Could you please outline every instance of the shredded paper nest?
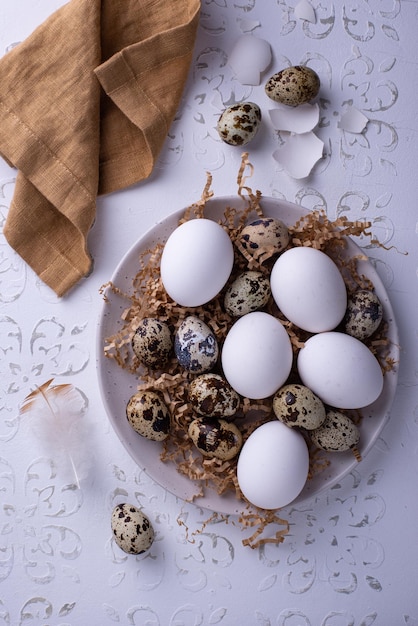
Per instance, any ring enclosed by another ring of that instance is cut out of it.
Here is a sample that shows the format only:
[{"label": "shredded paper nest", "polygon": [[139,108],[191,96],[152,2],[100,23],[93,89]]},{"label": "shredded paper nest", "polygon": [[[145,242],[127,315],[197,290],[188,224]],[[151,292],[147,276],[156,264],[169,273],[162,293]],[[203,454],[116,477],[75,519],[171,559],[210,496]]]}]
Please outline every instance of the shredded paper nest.
[{"label": "shredded paper nest", "polygon": [[[188,404],[188,386],[194,375],[183,370],[174,355],[163,371],[150,370],[139,363],[132,350],[132,338],[143,317],[155,317],[167,322],[174,333],[187,315],[196,315],[210,327],[221,345],[235,319],[224,310],[223,301],[226,288],[205,306],[189,308],[179,306],[168,297],[161,282],[160,265],[163,243],[157,243],[154,248],[144,252],[138,260],[138,271],[132,278],[131,293],[122,293],[113,283],[106,283],[101,290],[105,300],[108,288],[126,299],[126,307],[121,317],[122,325],[114,335],[107,338],[104,348],[105,357],[116,360],[117,365],[138,376],[138,390],[153,390],[161,394],[171,413],[171,434],[161,445],[161,462],[173,463],[173,470],[185,475],[199,486],[195,499],[205,494],[207,489],[214,489],[220,495],[231,493],[243,504],[243,512],[239,519],[242,529],[253,528],[253,535],[242,542],[254,548],[268,542],[281,543],[288,531],[288,522],[278,516],[278,512],[257,509],[245,501],[237,482],[236,471],[237,459],[226,461],[204,458],[196,449],[186,433],[193,416]],[[289,246],[310,246],[323,251],[331,256],[341,271],[349,293],[361,288],[374,289],[369,279],[358,271],[358,261],[368,259],[363,255],[347,258],[345,251],[348,237],[369,236],[370,223],[364,222],[350,222],[345,216],[331,222],[323,212],[314,211],[305,215],[289,228],[290,239]],[[245,200],[246,208],[239,210],[232,206],[226,206],[223,216],[219,222],[228,233],[234,244],[235,256],[234,267],[228,285],[242,272],[250,269],[269,274],[275,259],[274,250],[260,249],[256,259],[240,246],[238,238],[241,230],[250,219],[264,216],[261,206],[262,195],[246,186],[246,170],[251,175],[253,169],[245,152],[237,177],[238,195]],[[255,402],[244,398],[234,421],[242,433],[244,442],[260,423],[276,419],[272,411],[272,398]],[[391,370],[394,365],[390,358],[390,346],[386,336],[387,326],[385,321],[368,345],[380,362],[383,372]],[[310,335],[295,326],[283,317],[271,298],[266,310],[280,319],[288,332],[295,354]],[[209,174],[200,200],[186,210],[178,225],[192,218],[205,217],[206,202],[214,195],[210,189],[212,180]],[[307,438],[310,454],[310,466],[308,479],[325,468],[329,463],[326,453],[312,446]],[[263,536],[267,528],[280,527],[272,536]],[[361,414],[351,412],[350,416],[357,424],[361,419]]]}]

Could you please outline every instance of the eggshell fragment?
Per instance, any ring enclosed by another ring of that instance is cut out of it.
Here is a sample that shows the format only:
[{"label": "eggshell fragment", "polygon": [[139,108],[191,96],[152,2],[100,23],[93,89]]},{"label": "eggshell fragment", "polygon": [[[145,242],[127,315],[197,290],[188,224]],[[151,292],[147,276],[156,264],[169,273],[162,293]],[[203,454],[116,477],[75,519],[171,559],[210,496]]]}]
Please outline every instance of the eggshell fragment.
[{"label": "eggshell fragment", "polygon": [[285,105],[277,105],[277,107],[268,111],[274,128],[280,131],[287,131],[300,134],[312,131],[318,125],[319,119],[319,108],[318,104],[312,104],[306,103],[297,107],[291,108]]},{"label": "eggshell fragment", "polygon": [[270,44],[266,40],[247,34],[239,37],[234,46],[229,56],[228,62],[234,71],[236,79],[242,84],[255,86],[260,84],[261,80],[261,75],[270,65],[272,56]]},{"label": "eggshell fragment", "polygon": [[224,374],[230,385],[242,396],[252,399],[262,399],[273,395],[289,376],[293,358],[293,353],[289,337],[285,329],[278,319],[265,312],[257,311],[245,315],[237,320],[230,329],[225,339],[221,357]]},{"label": "eggshell fragment", "polygon": [[338,127],[342,130],[356,134],[361,134],[366,127],[369,120],[363,113],[354,107],[350,107],[341,117],[339,122]]},{"label": "eggshell fragment", "polygon": [[294,133],[280,133],[284,143],[273,152],[273,157],[283,168],[290,176],[296,179],[301,179],[307,177],[311,172],[313,167],[323,156],[324,143],[312,132],[298,134]]},{"label": "eggshell fragment", "polygon": [[330,331],[317,334],[309,338],[299,352],[297,360],[297,368],[303,384],[310,388],[324,403],[333,407],[343,409],[356,409],[364,407],[377,400],[383,390],[383,375],[380,365],[376,358],[366,345],[357,339],[344,333]]},{"label": "eggshell fragment", "polygon": [[316,23],[316,14],[311,4],[306,0],[300,0],[295,7],[294,11],[295,15],[298,19],[305,20],[311,23]]},{"label": "eggshell fragment", "polygon": [[252,20],[244,18],[237,18],[237,21],[240,29],[242,33],[248,33],[254,30],[259,27],[260,27],[261,24],[259,20]]},{"label": "eggshell fragment", "polygon": [[206,303],[216,296],[226,283],[232,270],[234,259],[233,245],[226,231],[217,222],[204,218],[187,220],[173,231],[166,243],[163,250],[160,269],[163,286],[170,297],[181,306],[196,307]]},{"label": "eggshell fragment", "polygon": [[154,530],[150,521],[138,508],[131,504],[123,503],[116,506],[113,510],[111,518],[111,527],[115,541],[120,548],[125,552],[129,554],[141,554],[150,548],[154,540]]},{"label": "eggshell fragment", "polygon": [[307,445],[302,435],[294,429],[289,428],[277,420],[260,425],[248,438],[243,445],[237,464],[237,477],[239,486],[246,499],[255,506],[269,510],[284,507],[294,500],[302,490],[306,482],[309,468],[309,455]]},{"label": "eggshell fragment", "polygon": [[340,272],[332,259],[323,252],[316,249],[304,246],[287,249],[274,264],[271,274],[271,286],[273,297],[278,307],[287,318],[301,329],[315,333],[332,330],[342,321],[346,310],[347,300],[346,286]]}]

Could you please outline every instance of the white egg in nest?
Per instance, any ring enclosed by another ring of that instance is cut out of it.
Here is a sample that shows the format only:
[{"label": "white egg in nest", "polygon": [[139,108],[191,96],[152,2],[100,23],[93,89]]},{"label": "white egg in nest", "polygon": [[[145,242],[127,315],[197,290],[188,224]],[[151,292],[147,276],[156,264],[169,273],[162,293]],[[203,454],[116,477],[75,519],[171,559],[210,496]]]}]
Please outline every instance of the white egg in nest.
[{"label": "white egg in nest", "polygon": [[252,399],[264,399],[274,394],[284,383],[288,377],[292,366],[293,354],[290,340],[286,330],[278,319],[267,313],[259,311],[246,314],[237,320],[231,327],[224,341],[221,357],[223,370],[225,377],[233,389],[242,396]]},{"label": "white egg in nest", "polygon": [[271,288],[274,300],[286,318],[300,328],[309,332],[316,333],[333,330],[337,327],[345,315],[347,303],[347,293],[343,278],[337,266],[331,258],[322,251],[308,247],[302,246],[289,249],[282,254],[274,264],[271,274]]},{"label": "white egg in nest", "polygon": [[302,382],[308,387],[326,404],[335,407],[346,409],[360,409],[373,403],[378,399],[383,389],[384,380],[382,370],[377,359],[371,351],[363,342],[345,333],[332,331],[314,335],[307,340],[298,355],[297,366]]},{"label": "white egg in nest", "polygon": [[222,226],[213,220],[202,218],[188,220],[176,228],[169,237],[163,249],[160,268],[162,283],[167,293],[177,304],[187,307],[196,307],[205,304],[215,297],[222,289],[226,283],[232,271],[234,260],[233,244],[228,234]]},{"label": "white egg in nest", "polygon": [[295,500],[302,490],[306,482],[309,468],[309,454],[307,445],[301,433],[277,420],[263,424],[254,430],[245,442],[241,450],[237,466],[237,478],[239,486],[245,498],[252,504],[260,508],[269,510],[283,507]]}]

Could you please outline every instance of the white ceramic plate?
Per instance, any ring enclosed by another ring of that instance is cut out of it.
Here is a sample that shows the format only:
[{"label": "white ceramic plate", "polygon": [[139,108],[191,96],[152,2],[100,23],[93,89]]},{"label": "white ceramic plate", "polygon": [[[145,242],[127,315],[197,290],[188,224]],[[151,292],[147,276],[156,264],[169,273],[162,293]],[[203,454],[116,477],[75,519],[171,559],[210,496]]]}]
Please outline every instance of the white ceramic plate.
[{"label": "white ceramic plate", "polygon": [[[136,433],[130,426],[126,418],[125,408],[130,397],[136,390],[137,381],[136,377],[118,366],[113,359],[105,358],[103,348],[106,337],[113,335],[121,325],[120,314],[126,307],[126,300],[108,291],[109,304],[104,302],[98,325],[97,342],[97,358],[99,382],[103,401],[111,423],[121,441],[136,463],[158,483],[180,498],[188,500],[199,490],[193,481],[178,473],[173,464],[160,462],[160,443],[147,440]],[[141,253],[159,242],[163,243],[177,226],[179,218],[185,213],[183,209],[171,215],[142,236],[125,255],[110,280],[125,293],[131,292],[132,280],[138,270],[138,260]],[[377,401],[366,409],[360,426],[361,438],[359,449],[363,458],[374,444],[387,420],[397,385],[397,369],[385,375],[383,392]],[[329,454],[330,465],[308,482],[294,504],[316,495],[325,489],[331,488],[356,466],[357,462],[351,452]],[[389,338],[392,344],[392,356],[395,361],[399,361],[398,334],[392,308],[385,289],[376,271],[369,262],[360,261],[360,271],[371,279],[384,308],[384,316],[389,325]],[[266,215],[278,218],[292,226],[307,211],[298,206],[278,199],[263,197],[261,204]],[[219,496],[215,490],[208,489],[206,495],[197,499],[196,503],[213,511],[228,514],[240,514],[245,506],[233,496]],[[226,206],[245,207],[239,196],[210,199],[206,204],[205,216],[218,220],[222,216]],[[359,253],[359,248],[350,239],[346,254],[353,256]]]}]

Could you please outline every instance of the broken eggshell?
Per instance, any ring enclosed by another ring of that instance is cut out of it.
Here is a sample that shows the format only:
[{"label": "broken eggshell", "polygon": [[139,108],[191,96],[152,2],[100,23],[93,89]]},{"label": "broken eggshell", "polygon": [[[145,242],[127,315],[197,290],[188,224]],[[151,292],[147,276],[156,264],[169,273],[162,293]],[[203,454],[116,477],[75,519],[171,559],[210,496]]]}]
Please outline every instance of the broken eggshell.
[{"label": "broken eggshell", "polygon": [[361,134],[366,127],[369,120],[363,113],[354,107],[350,107],[341,117],[339,122],[338,127],[342,130],[356,134]]},{"label": "broken eggshell", "polygon": [[312,132],[304,133],[300,134],[283,132],[281,135],[285,142],[273,152],[273,157],[283,168],[290,176],[296,179],[301,179],[307,177],[316,163],[322,158],[323,154],[324,143]]},{"label": "broken eggshell", "polygon": [[253,20],[242,18],[237,18],[237,22],[242,33],[248,33],[252,31],[261,26],[261,24],[259,20]]},{"label": "broken eggshell", "polygon": [[295,6],[294,13],[296,18],[307,21],[314,24],[316,23],[316,15],[314,9],[310,3],[306,0],[302,0]]},{"label": "broken eggshell", "polygon": [[241,83],[245,85],[260,85],[262,73],[268,68],[271,62],[272,58],[271,48],[269,43],[263,39],[247,34],[239,36],[229,56],[228,62],[235,74],[236,79]]},{"label": "broken eggshell", "polygon": [[278,104],[276,108],[268,110],[274,130],[285,131],[301,134],[311,131],[319,124],[319,108],[318,104],[312,104],[306,103],[296,107],[290,107]]}]

